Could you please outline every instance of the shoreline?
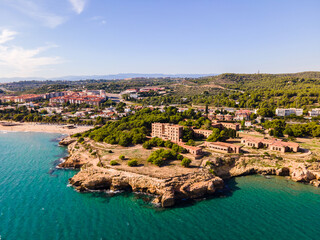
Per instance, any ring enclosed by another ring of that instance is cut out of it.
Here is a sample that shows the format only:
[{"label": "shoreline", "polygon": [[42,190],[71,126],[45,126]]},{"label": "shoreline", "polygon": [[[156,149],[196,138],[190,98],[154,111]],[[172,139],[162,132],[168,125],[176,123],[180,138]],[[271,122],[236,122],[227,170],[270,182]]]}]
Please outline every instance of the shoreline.
[{"label": "shoreline", "polygon": [[[269,164],[278,163],[278,161],[265,156],[261,157],[257,160],[245,156],[231,157],[225,157],[224,160],[217,158],[207,159],[211,164],[205,164],[198,168],[193,168],[193,171],[187,172],[182,168],[183,172],[175,170],[173,166],[164,166],[159,169],[154,166],[147,163],[139,167],[133,168],[126,167],[125,161],[116,166],[111,166],[109,162],[112,159],[118,159],[116,146],[112,148],[112,154],[101,154],[97,156],[90,153],[93,151],[102,153],[112,146],[102,143],[104,147],[97,145],[92,140],[86,139],[84,144],[77,142],[77,139],[68,137],[63,139],[60,144],[68,147],[69,157],[64,162],[59,165],[60,168],[71,168],[80,169],[79,172],[69,179],[69,183],[79,192],[103,191],[108,190],[115,190],[145,193],[154,195],[155,197],[152,203],[159,204],[163,207],[172,207],[178,204],[181,199],[197,199],[212,195],[218,190],[224,189],[224,181],[236,177],[251,175],[271,175],[287,177],[295,182],[307,183],[316,187],[320,187],[320,173],[319,168],[314,169],[310,167],[309,163],[291,161],[283,161],[281,166],[279,165],[272,166]],[[156,168],[157,172],[161,169],[161,175],[154,175],[152,169]],[[142,149],[136,149],[141,154]]]},{"label": "shoreline", "polygon": [[74,126],[76,127],[70,129],[66,127],[67,125],[52,124],[36,123],[31,123],[27,122],[27,123],[0,121],[2,122],[14,124],[14,125],[5,126],[0,124],[0,131],[3,132],[3,131],[10,132],[33,132],[54,133],[58,133],[66,135],[72,135],[78,133],[84,132],[93,128],[95,127],[93,126]]}]

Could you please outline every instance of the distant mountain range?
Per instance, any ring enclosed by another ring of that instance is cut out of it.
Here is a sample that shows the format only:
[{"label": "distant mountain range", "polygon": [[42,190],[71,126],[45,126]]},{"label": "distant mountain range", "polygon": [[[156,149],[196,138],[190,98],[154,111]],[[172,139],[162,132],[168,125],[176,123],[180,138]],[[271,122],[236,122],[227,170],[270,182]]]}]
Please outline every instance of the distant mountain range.
[{"label": "distant mountain range", "polygon": [[95,75],[73,76],[67,76],[52,78],[30,77],[25,77],[1,78],[0,76],[0,82],[5,83],[9,82],[22,81],[29,81],[34,80],[38,81],[45,80],[66,80],[70,81],[81,80],[93,79],[100,80],[98,79],[112,80],[117,79],[138,78],[142,78],[140,77],[149,78],[160,78],[164,77],[179,78],[196,78],[208,76],[213,76],[218,74],[144,74],[132,73],[128,73],[126,74],[102,75]]}]

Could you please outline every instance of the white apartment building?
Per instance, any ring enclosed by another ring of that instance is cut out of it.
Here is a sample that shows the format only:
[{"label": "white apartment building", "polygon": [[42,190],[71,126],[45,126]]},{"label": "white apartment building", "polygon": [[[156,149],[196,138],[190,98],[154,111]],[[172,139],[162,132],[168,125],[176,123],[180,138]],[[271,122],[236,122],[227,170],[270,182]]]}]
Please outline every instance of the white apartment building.
[{"label": "white apartment building", "polygon": [[282,116],[280,117],[288,116],[292,114],[295,114],[297,116],[302,116],[303,114],[303,109],[293,108],[285,109],[281,108],[277,108],[276,111],[276,116]]},{"label": "white apartment building", "polygon": [[320,108],[317,108],[313,109],[310,111],[308,113],[310,117],[316,117],[320,116]]}]

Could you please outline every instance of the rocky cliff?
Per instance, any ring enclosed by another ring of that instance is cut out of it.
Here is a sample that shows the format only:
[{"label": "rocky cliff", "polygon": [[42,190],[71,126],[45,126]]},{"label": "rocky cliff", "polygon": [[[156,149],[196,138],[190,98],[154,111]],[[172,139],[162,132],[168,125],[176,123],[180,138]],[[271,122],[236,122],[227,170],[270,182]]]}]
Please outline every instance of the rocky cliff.
[{"label": "rocky cliff", "polygon": [[91,167],[83,167],[80,172],[70,179],[70,183],[80,192],[98,190],[112,190],[116,191],[121,190],[146,193],[153,194],[157,196],[153,203],[161,203],[161,207],[170,207],[175,205],[180,199],[194,199],[203,197],[215,193],[216,190],[223,188],[223,180],[220,178],[213,175],[206,170],[200,171],[196,173],[164,179],[160,179],[134,173],[126,172],[113,169],[104,169],[100,171]]},{"label": "rocky cliff", "polygon": [[253,158],[241,156],[210,159],[206,165],[189,174],[180,175],[172,177],[162,178],[153,177],[146,174],[135,173],[127,171],[116,169],[109,166],[99,167],[100,158],[88,152],[85,144],[77,144],[77,141],[69,137],[61,141],[61,144],[68,146],[68,150],[70,155],[64,163],[60,164],[60,167],[67,168],[81,168],[79,172],[68,181],[80,192],[89,191],[120,190],[147,193],[155,195],[154,203],[159,204],[163,207],[172,207],[178,202],[183,199],[191,199],[202,198],[215,193],[217,189],[222,189],[224,185],[223,179],[239,176],[256,174],[286,176],[290,177],[293,181],[309,183],[315,186],[320,186],[320,173],[317,167],[312,170],[307,164],[299,162],[290,162],[282,161],[280,166],[280,162],[267,158]]},{"label": "rocky cliff", "polygon": [[192,199],[201,198],[215,193],[217,189],[222,189],[224,184],[222,179],[210,173],[208,169],[200,169],[190,174],[186,174],[178,176],[165,178],[157,178],[146,175],[125,171],[119,170],[109,167],[97,167],[99,159],[87,152],[84,146],[80,145],[73,139],[69,137],[61,141],[60,144],[63,145],[68,146],[69,156],[66,161],[60,164],[59,167],[64,168],[80,168],[80,172],[70,179],[68,180],[79,192],[90,191],[94,191],[98,190],[102,191],[107,190],[112,190],[116,191],[121,190],[154,194],[156,197],[153,203],[159,203],[163,207],[170,207],[175,205],[179,200],[186,199]]},{"label": "rocky cliff", "polygon": [[[210,161],[207,165],[212,169],[213,169],[217,176],[219,176],[224,179],[233,177],[256,174],[269,175],[285,176],[290,177],[293,181],[307,183],[312,185],[318,187],[320,186],[320,173],[318,168],[314,169],[310,168],[309,164],[302,162],[289,162],[283,161],[281,165],[277,162],[276,164],[269,159],[256,159],[254,160],[243,157],[236,157],[232,158],[225,158],[227,159],[216,158]],[[276,166],[272,166],[273,163]]]}]

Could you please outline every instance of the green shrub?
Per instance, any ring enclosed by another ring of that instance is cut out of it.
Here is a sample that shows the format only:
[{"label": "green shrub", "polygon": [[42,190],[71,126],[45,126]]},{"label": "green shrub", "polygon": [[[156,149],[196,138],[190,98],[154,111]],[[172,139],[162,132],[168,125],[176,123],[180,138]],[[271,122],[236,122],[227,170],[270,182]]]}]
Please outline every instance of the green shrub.
[{"label": "green shrub", "polygon": [[190,167],[191,161],[191,160],[187,158],[183,158],[181,164],[182,166],[187,168]]},{"label": "green shrub", "polygon": [[84,142],[84,138],[82,137],[81,136],[78,140],[79,143],[83,143]]},{"label": "green shrub", "polygon": [[83,135],[81,133],[77,133],[73,135],[71,136],[73,137],[81,137]]},{"label": "green shrub", "polygon": [[125,158],[125,156],[124,155],[120,155],[119,158],[120,160],[124,160]]},{"label": "green shrub", "polygon": [[162,166],[168,160],[173,160],[177,159],[177,155],[179,155],[174,151],[172,150],[160,149],[156,151],[155,151],[148,157],[147,161],[152,163],[156,165],[157,166]]},{"label": "green shrub", "polygon": [[148,141],[144,143],[143,142],[143,146],[142,144],[143,148],[148,149],[152,149],[152,146],[150,142]]},{"label": "green shrub", "polygon": [[138,166],[138,161],[135,159],[131,159],[133,160],[128,161],[128,166],[132,167],[137,166]]},{"label": "green shrub", "polygon": [[111,160],[110,163],[111,166],[119,165],[119,163],[115,160]]},{"label": "green shrub", "polygon": [[182,160],[183,158],[184,157],[180,154],[177,155],[177,160]]}]

